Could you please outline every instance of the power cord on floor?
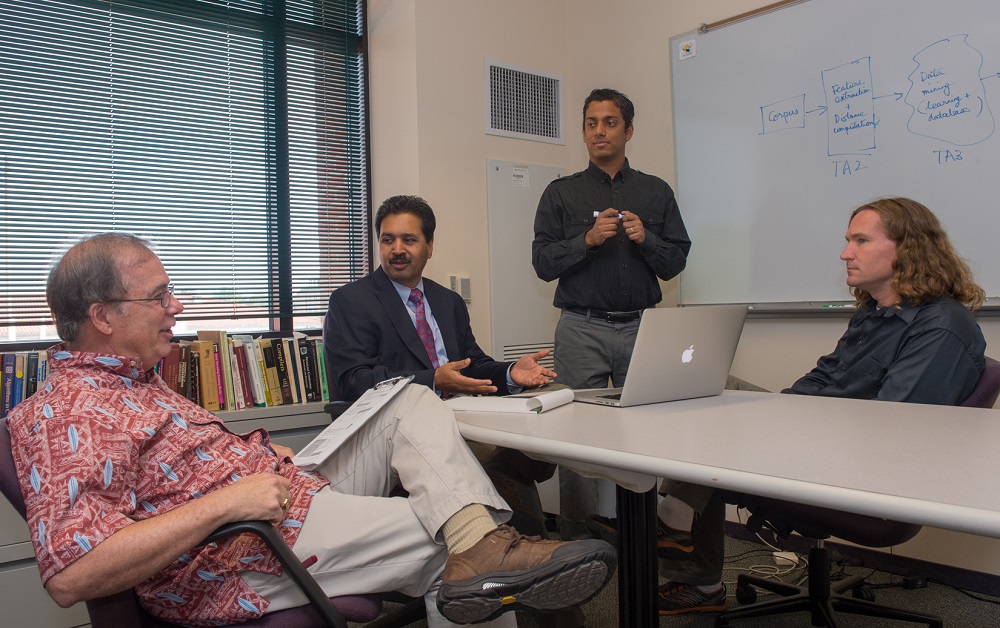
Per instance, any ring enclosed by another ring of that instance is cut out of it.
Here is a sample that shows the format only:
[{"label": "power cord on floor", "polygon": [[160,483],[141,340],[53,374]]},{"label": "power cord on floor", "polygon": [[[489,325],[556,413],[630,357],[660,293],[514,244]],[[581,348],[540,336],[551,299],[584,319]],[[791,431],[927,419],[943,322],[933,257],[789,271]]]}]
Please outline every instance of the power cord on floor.
[{"label": "power cord on floor", "polygon": [[[767,561],[759,564],[754,564],[744,567],[727,566],[726,570],[736,572],[737,576],[741,573],[746,573],[760,577],[799,584],[807,578],[808,566],[808,560],[805,555],[794,552],[794,562],[787,565],[780,565],[775,562],[775,553],[788,551],[776,546],[758,532],[754,533],[758,541],[769,549],[748,550],[740,554],[726,557],[725,563],[730,564],[744,560],[748,557],[759,556]],[[723,581],[727,586],[728,593],[726,597],[734,597],[737,578],[730,578]],[[738,509],[738,516],[741,524],[746,527],[743,518],[743,509]],[[761,590],[760,595],[773,595],[773,593]]]},{"label": "power cord on floor", "polygon": [[[751,565],[747,567],[734,567],[733,563],[755,556],[772,558],[774,551],[789,551],[779,548],[757,533],[757,540],[769,549],[751,549],[726,557],[727,571],[744,572],[756,574],[775,579],[780,579],[800,585],[807,580],[808,561],[805,555],[796,552],[798,564],[786,567],[771,564]],[[866,567],[863,560],[842,559],[833,562],[830,577],[833,582],[850,576],[846,569],[870,569],[859,584],[873,590],[896,588],[907,588],[907,578],[896,576],[878,568]],[[943,586],[956,591],[971,599],[996,606],[1000,606],[1000,598],[988,597],[960,588],[934,578],[926,578],[926,582]],[[723,579],[729,590],[727,597],[735,597],[736,578]],[[871,582],[872,576],[884,576],[891,579],[887,582]],[[775,595],[769,592],[758,590],[759,595]],[[888,548],[889,553],[893,553],[895,548]]]},{"label": "power cord on floor", "polygon": [[757,549],[751,549],[735,555],[727,555],[724,562],[727,563],[732,563],[752,555],[771,556],[772,554],[769,550]]},{"label": "power cord on floor", "polygon": [[[750,550],[736,555],[726,557],[726,571],[734,572],[738,578],[739,573],[744,573],[775,580],[790,582],[801,582],[805,577],[808,567],[808,561],[804,555],[796,554],[794,563],[787,565],[779,565],[774,562],[774,551],[783,551],[761,539],[759,540],[771,549]],[[727,587],[727,597],[734,597],[737,578],[734,577],[722,580]],[[732,566],[736,562],[742,562],[755,557],[768,561],[741,567]],[[772,595],[766,591],[760,591],[760,595]]]}]

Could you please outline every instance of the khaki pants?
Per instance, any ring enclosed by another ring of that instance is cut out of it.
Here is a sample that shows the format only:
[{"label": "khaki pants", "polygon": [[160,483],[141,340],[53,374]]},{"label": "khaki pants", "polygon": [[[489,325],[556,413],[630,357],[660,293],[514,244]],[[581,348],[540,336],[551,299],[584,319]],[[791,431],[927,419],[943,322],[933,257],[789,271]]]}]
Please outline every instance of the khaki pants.
[{"label": "khaki pants", "polygon": [[[440,530],[445,521],[466,505],[476,503],[488,506],[498,523],[509,518],[509,510],[462,439],[450,408],[424,386],[410,385],[402,391],[317,470],[332,483],[316,494],[293,550],[301,558],[316,556],[317,561],[308,569],[329,596],[396,591],[426,598],[429,626],[450,626],[438,613],[434,599],[438,579],[447,557]],[[289,578],[244,571],[244,580],[270,601],[268,612],[308,603]],[[408,498],[386,498],[398,480],[410,494]],[[495,625],[517,625],[511,613]]]}]

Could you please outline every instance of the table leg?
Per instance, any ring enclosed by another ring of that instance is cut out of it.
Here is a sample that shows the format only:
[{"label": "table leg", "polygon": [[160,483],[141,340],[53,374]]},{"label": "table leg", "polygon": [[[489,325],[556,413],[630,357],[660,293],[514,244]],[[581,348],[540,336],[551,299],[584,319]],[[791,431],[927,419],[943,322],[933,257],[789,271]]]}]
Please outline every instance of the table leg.
[{"label": "table leg", "polygon": [[660,626],[656,598],[658,575],[656,552],[656,488],[644,493],[636,493],[618,486],[617,491],[617,510],[619,526],[619,559],[618,576],[619,598],[619,628],[652,628]]}]

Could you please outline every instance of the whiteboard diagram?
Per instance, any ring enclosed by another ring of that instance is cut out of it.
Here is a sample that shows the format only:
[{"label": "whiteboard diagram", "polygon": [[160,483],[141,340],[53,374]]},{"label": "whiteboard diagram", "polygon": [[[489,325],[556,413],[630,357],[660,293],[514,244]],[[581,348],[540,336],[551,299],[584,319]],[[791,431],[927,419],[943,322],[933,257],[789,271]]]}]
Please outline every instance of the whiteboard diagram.
[{"label": "whiteboard diagram", "polygon": [[681,303],[819,304],[850,300],[839,255],[849,212],[867,201],[884,196],[908,196],[935,211],[989,296],[1000,296],[1000,204],[992,187],[1000,166],[1000,135],[995,132],[1000,105],[1000,4],[992,0],[954,0],[946,4],[927,0],[810,0],[707,33],[684,33],[671,41],[671,70],[678,201],[693,244],[681,282]]},{"label": "whiteboard diagram", "polygon": [[[915,110],[908,123],[908,129],[913,133],[948,142],[957,146],[969,146],[984,141],[993,135],[995,124],[988,102],[984,81],[989,79],[980,76],[983,64],[982,55],[968,43],[969,35],[959,35],[940,40],[920,51],[913,59],[919,65],[909,78],[912,86],[904,100]],[[988,78],[1000,78],[1000,72]]]},{"label": "whiteboard diagram", "polygon": [[828,130],[828,155],[870,155],[877,147],[879,99],[901,100],[912,109],[906,126],[911,133],[946,142],[957,147],[975,145],[990,138],[995,130],[995,121],[988,102],[984,80],[1000,78],[1000,72],[982,78],[983,55],[969,43],[969,35],[963,34],[944,38],[929,45],[914,55],[915,68],[907,78],[910,86],[906,92],[892,92],[876,95],[871,69],[872,59],[868,56],[822,71],[822,103],[809,109],[805,93],[760,107],[763,135],[779,131],[806,128],[808,116],[825,117]]}]

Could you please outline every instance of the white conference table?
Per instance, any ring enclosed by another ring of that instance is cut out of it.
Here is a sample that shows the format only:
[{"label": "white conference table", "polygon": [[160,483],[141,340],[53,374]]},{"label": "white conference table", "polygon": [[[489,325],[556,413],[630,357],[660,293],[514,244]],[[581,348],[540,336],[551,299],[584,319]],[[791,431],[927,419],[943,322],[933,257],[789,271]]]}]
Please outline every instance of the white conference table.
[{"label": "white conference table", "polygon": [[[1000,492],[995,487],[1000,474],[1000,414],[993,410],[736,391],[726,391],[720,396],[619,409],[575,402],[542,414],[456,412],[461,432],[467,439],[518,449],[526,453],[569,460],[902,521],[1000,538]],[[652,546],[655,491],[638,494],[619,490],[620,529],[639,533],[633,546],[622,533],[620,625],[656,627],[655,602],[655,562]]]}]

